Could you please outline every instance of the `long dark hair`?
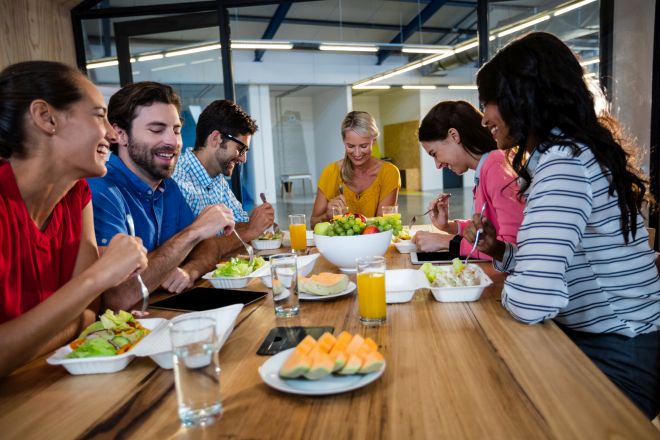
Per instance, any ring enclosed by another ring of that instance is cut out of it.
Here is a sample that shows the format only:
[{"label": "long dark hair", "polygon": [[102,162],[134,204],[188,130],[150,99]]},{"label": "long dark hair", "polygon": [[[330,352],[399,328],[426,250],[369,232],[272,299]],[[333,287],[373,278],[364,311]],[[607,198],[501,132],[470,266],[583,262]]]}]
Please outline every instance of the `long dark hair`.
[{"label": "long dark hair", "polygon": [[[554,145],[568,145],[576,155],[579,150],[578,143],[588,147],[605,172],[610,174],[609,193],[612,197],[616,191],[621,215],[621,227],[624,240],[628,243],[630,233],[635,237],[637,229],[636,217],[644,200],[647,182],[639,171],[632,166],[631,155],[622,146],[611,130],[611,117],[605,125],[595,113],[593,98],[583,78],[584,72],[574,54],[560,39],[549,33],[534,32],[513,41],[498,52],[476,75],[480,102],[497,104],[499,111],[513,138],[520,147],[513,158],[512,166],[522,180],[520,190],[522,194],[529,186],[532,179],[525,167],[525,148],[530,141],[536,143],[535,148],[542,152]],[[561,136],[550,132],[556,127],[562,131]]]},{"label": "long dark hair", "polygon": [[49,61],[28,61],[10,65],[0,72],[0,157],[7,158],[14,156],[23,157],[26,153],[24,146],[25,136],[24,119],[30,105],[34,100],[42,99],[57,110],[64,110],[84,97],[78,81],[83,77],[81,73],[72,67],[61,63]]},{"label": "long dark hair", "polygon": [[482,115],[477,109],[468,102],[460,101],[446,101],[436,104],[423,119],[418,131],[418,137],[420,142],[442,141],[446,139],[450,128],[456,129],[459,133],[461,140],[461,144],[466,151],[475,157],[480,156],[487,152],[497,149],[497,144],[488,130],[481,125]]}]

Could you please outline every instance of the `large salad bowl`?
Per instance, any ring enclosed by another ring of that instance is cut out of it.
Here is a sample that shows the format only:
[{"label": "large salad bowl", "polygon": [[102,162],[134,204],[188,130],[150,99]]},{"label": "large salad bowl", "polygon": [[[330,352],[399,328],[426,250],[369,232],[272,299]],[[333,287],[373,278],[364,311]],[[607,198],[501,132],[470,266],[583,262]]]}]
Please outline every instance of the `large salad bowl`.
[{"label": "large salad bowl", "polygon": [[349,236],[329,236],[314,234],[314,240],[319,253],[324,256],[327,260],[344,272],[356,272],[356,259],[360,257],[375,256],[383,256],[386,252],[391,242],[392,236],[392,232],[389,230],[377,233]]}]

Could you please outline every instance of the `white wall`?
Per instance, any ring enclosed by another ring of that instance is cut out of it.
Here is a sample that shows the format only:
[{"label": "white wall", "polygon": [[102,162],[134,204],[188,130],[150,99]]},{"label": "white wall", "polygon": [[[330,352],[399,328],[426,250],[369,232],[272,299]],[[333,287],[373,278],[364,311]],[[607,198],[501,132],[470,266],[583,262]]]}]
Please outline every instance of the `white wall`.
[{"label": "white wall", "polygon": [[318,181],[318,177],[324,168],[330,163],[338,160],[342,158],[344,149],[341,138],[340,129],[341,123],[347,112],[352,110],[351,92],[349,87],[337,87],[313,96],[314,134],[315,156],[315,182]]},{"label": "white wall", "polygon": [[257,132],[252,136],[252,147],[250,150],[248,163],[250,163],[253,171],[255,188],[254,193],[264,192],[269,201],[275,201],[277,187],[274,170],[273,142],[270,105],[269,86],[250,86],[248,92],[249,108],[252,109],[251,114],[252,118],[257,121],[259,128]]}]

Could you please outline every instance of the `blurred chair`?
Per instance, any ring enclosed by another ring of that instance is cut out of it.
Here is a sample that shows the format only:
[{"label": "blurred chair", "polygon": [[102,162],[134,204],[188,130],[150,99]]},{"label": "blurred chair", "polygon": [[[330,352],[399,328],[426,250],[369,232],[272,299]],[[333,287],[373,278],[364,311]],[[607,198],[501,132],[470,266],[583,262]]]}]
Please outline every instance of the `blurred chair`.
[{"label": "blurred chair", "polygon": [[306,195],[305,188],[305,181],[309,181],[310,189],[313,193],[313,182],[311,174],[281,174],[280,178],[281,180],[281,196],[284,196],[284,192],[290,194],[293,188],[292,185],[295,180],[301,180],[302,182],[303,195]]}]

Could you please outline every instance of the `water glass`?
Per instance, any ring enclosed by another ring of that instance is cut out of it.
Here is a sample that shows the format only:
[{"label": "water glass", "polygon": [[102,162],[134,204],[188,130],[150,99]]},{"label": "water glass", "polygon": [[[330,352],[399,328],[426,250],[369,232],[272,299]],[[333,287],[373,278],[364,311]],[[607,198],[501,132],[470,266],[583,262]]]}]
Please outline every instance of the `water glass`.
[{"label": "water glass", "polygon": [[289,216],[289,227],[291,246],[291,251],[299,255],[304,253],[307,247],[306,228],[306,218],[305,214],[294,214]]},{"label": "water glass", "polygon": [[214,423],[222,414],[223,409],[221,400],[220,385],[219,349],[216,331],[216,323],[214,319],[206,317],[188,317],[179,319],[174,319],[169,325],[173,354],[173,359],[179,418],[185,427],[204,426]]},{"label": "water glass", "polygon": [[382,215],[385,217],[389,215],[393,215],[398,213],[398,205],[392,205],[390,206],[383,206],[382,211]]},{"label": "water glass", "polygon": [[298,285],[297,262],[297,256],[293,253],[283,253],[274,255],[270,257],[270,265],[272,280],[272,289],[275,312],[276,317],[291,317],[299,314]]},{"label": "water glass", "polygon": [[385,258],[380,256],[364,257],[357,258],[357,278],[358,300],[360,322],[366,325],[375,326],[385,323],[386,319],[386,306],[385,273],[386,267],[385,262]]},{"label": "water glass", "polygon": [[349,212],[349,211],[348,207],[344,206],[332,206],[331,210],[333,219],[340,218],[342,217]]}]

